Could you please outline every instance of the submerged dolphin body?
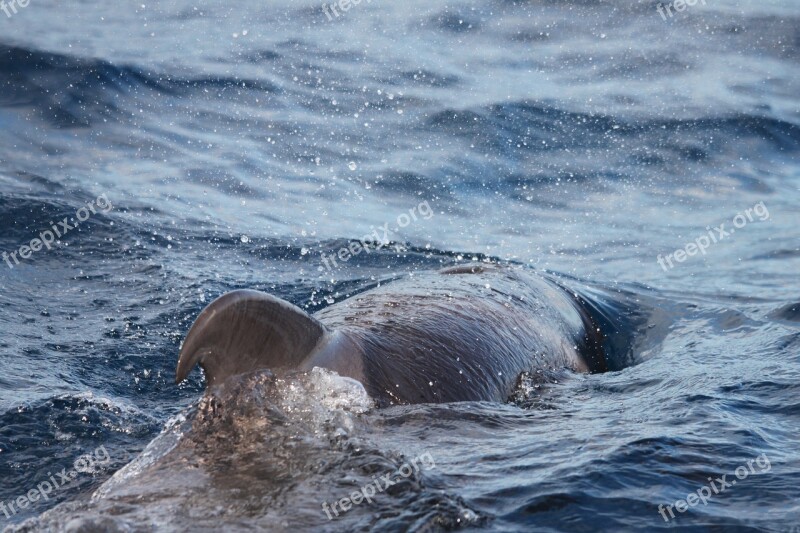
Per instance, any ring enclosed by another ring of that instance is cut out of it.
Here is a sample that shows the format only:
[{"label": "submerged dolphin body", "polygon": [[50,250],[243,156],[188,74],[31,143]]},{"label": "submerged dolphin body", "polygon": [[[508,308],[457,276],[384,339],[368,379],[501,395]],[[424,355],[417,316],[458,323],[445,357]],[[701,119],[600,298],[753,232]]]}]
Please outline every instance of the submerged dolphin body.
[{"label": "submerged dolphin body", "polygon": [[200,313],[183,343],[176,372],[177,383],[183,380],[197,363],[205,370],[208,388],[222,383],[232,376],[262,369],[277,373],[323,367],[359,381],[379,405],[465,401],[507,401],[520,377],[525,371],[570,369],[577,372],[601,372],[621,366],[611,351],[627,352],[614,316],[602,312],[591,300],[563,287],[559,281],[524,269],[481,264],[453,267],[412,276],[374,288],[319,311],[313,316],[279,298],[253,290],[237,290],[219,297]]}]

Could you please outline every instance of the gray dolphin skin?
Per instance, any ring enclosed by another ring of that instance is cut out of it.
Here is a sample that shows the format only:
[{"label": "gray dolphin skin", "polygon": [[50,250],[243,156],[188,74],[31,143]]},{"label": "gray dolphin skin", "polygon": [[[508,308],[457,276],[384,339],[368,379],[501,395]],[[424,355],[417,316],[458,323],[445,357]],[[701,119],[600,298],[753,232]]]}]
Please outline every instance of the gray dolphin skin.
[{"label": "gray dolphin skin", "polygon": [[604,346],[606,339],[584,300],[555,280],[520,267],[474,264],[412,275],[369,290],[325,308],[312,316],[286,301],[258,291],[237,290],[219,297],[200,313],[183,343],[176,371],[176,382],[183,381],[197,363],[204,369],[208,388],[224,383],[229,377],[264,369],[276,374],[322,367],[359,381],[379,405],[468,401],[507,401],[522,374],[527,371],[569,369],[576,372],[602,372],[609,369]]}]

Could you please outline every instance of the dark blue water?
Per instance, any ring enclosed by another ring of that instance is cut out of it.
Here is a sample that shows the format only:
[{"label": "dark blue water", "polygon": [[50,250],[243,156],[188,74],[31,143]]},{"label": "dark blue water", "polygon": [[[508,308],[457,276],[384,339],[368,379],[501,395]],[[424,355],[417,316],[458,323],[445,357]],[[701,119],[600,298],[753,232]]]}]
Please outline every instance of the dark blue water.
[{"label": "dark blue water", "polygon": [[[329,20],[318,2],[129,3],[32,1],[9,17],[0,10],[0,253],[0,294],[0,480],[1,524],[32,530],[444,530],[541,531],[650,530],[679,526],[696,531],[796,531],[800,521],[800,225],[800,13],[794,1],[706,1],[662,19],[655,2],[365,1]],[[270,292],[312,312],[385,280],[473,260],[511,262],[626,294],[661,309],[659,342],[637,353],[640,364],[615,372],[532,380],[508,403],[421,405],[374,410],[356,385],[326,373],[253,383],[222,409],[199,403],[204,386],[199,372],[178,387],[173,383],[179,345],[198,312],[218,295],[243,286]],[[427,452],[436,463],[330,521],[321,508]],[[16,502],[87,453],[97,459],[47,496]],[[323,260],[371,232],[385,246],[326,267]],[[699,491],[713,494],[666,521],[658,510]],[[738,483],[719,490],[722,475]]]}]

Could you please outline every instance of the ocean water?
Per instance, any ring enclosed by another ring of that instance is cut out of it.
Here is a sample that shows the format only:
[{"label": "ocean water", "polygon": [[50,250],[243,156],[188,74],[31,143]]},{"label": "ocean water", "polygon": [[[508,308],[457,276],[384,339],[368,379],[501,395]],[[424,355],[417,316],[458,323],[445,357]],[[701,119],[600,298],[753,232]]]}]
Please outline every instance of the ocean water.
[{"label": "ocean water", "polygon": [[[800,527],[800,117],[800,12],[795,1],[700,0],[661,17],[657,1],[363,1],[328,16],[320,1],[123,2],[34,0],[0,15],[0,253],[0,504],[0,527],[26,531],[295,530],[354,531],[648,531],[678,527],[693,531],[798,531]],[[323,371],[278,379],[266,373],[238,384],[220,404],[200,399],[205,386],[199,371],[177,386],[173,376],[181,341],[198,312],[220,294],[238,288],[263,289],[311,312],[398,277],[472,261],[511,263],[624,295],[660,311],[636,336],[660,334],[635,365],[615,372],[531,379],[505,404],[483,402],[374,408],[358,384]],[[391,472],[398,482],[330,520],[323,508]],[[332,263],[339,249],[372,235],[377,249]],[[397,477],[415,459],[413,474]]]}]

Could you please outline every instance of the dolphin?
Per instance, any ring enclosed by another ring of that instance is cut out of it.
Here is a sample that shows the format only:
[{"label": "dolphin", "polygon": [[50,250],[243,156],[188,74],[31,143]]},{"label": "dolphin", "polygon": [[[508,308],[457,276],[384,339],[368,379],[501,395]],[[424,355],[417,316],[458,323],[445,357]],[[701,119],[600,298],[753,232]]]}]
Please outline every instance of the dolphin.
[{"label": "dolphin", "polygon": [[359,381],[378,405],[472,401],[508,401],[524,372],[569,370],[582,373],[595,373],[623,367],[612,352],[629,352],[628,340],[619,333],[626,330],[615,315],[552,276],[537,273],[527,268],[478,263],[419,273],[381,285],[320,310],[313,315],[280,298],[255,290],[236,290],[218,297],[199,314],[182,344],[176,371],[176,383],[182,382],[197,363],[205,373],[207,389],[220,385],[233,376],[265,369],[277,374],[321,367]]}]

